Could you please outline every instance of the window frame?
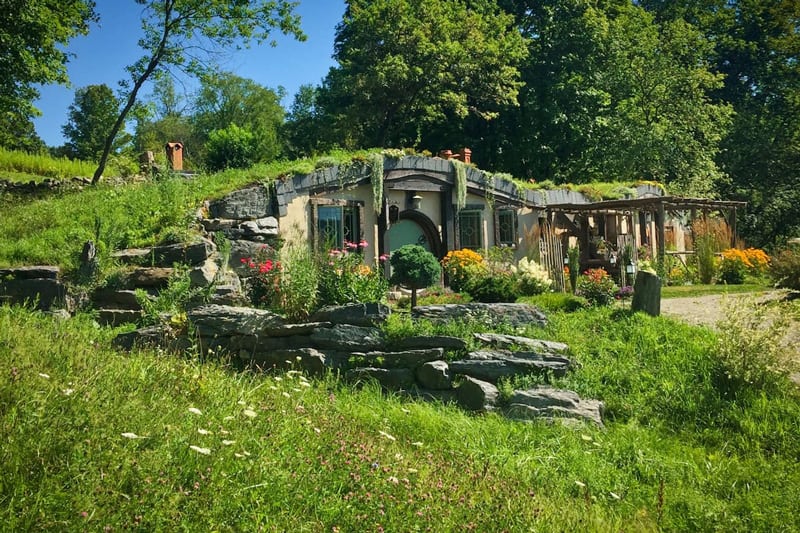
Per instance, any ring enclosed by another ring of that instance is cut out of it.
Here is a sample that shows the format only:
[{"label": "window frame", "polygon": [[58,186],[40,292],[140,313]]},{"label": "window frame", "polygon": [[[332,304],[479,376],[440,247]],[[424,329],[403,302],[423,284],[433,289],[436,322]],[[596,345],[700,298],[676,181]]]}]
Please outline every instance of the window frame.
[{"label": "window frame", "polygon": [[355,225],[358,227],[350,228],[358,233],[353,240],[348,242],[360,243],[364,239],[365,231],[365,215],[364,202],[355,200],[343,200],[324,198],[310,199],[311,217],[311,243],[315,250],[319,251],[324,244],[320,242],[319,211],[319,207],[337,207],[342,209],[341,228],[341,238],[342,242],[337,246],[341,249],[344,245],[345,239],[345,233],[347,215],[345,210],[354,209],[356,217]]}]

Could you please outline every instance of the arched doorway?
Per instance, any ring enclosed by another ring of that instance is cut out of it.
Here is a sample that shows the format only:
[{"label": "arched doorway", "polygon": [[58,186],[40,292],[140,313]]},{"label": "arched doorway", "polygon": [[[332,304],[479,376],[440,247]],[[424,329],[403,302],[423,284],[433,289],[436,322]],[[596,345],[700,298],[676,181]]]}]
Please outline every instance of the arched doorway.
[{"label": "arched doorway", "polygon": [[438,258],[442,258],[442,250],[441,239],[437,228],[429,218],[418,211],[412,210],[407,210],[400,213],[397,221],[391,224],[385,233],[384,238],[388,252],[393,251],[407,244],[417,244],[422,246],[432,253]]}]

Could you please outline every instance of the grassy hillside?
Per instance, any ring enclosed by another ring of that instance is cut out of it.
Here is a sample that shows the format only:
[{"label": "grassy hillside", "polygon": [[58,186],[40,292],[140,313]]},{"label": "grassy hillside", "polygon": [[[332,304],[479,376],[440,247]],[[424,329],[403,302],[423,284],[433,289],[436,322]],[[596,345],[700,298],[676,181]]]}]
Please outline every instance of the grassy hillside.
[{"label": "grassy hillside", "polygon": [[383,396],[372,386],[358,391],[329,379],[311,382],[294,373],[270,376],[234,372],[221,365],[145,351],[124,355],[109,349],[110,330],[98,329],[86,316],[62,321],[19,309],[0,308],[0,433],[4,474],[0,480],[0,521],[9,530],[193,530],[210,527],[222,531],[416,531],[427,530],[527,531],[694,530],[759,531],[800,529],[800,505],[796,497],[800,481],[800,402],[795,391],[780,381],[764,389],[732,388],[715,356],[713,334],[665,320],[598,310],[555,316],[547,330],[528,333],[568,341],[582,367],[561,384],[607,402],[607,429],[569,429],[558,425],[514,423],[494,415],[472,416],[450,407]]}]

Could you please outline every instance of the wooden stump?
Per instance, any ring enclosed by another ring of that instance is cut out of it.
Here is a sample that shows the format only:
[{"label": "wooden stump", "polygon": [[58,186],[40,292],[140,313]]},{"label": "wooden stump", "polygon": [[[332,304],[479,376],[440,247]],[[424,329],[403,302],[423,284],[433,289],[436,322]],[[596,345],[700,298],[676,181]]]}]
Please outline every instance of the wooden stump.
[{"label": "wooden stump", "polygon": [[656,274],[645,271],[641,271],[637,274],[634,288],[634,292],[631,307],[633,311],[643,311],[652,316],[660,316],[661,284],[661,280]]}]

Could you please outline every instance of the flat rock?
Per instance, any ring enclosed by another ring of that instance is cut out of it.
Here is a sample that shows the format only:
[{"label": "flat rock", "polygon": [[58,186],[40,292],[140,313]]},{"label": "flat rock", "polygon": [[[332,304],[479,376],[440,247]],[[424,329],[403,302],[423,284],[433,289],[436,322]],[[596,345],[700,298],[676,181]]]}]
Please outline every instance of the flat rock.
[{"label": "flat rock", "polygon": [[235,219],[260,219],[271,215],[270,199],[268,190],[266,186],[260,184],[238,190],[231,193],[220,199],[211,201],[209,205],[209,213],[212,218]]},{"label": "flat rock", "polygon": [[347,371],[345,375],[346,379],[353,381],[375,380],[383,387],[390,390],[411,389],[415,384],[413,371],[405,368],[396,368],[390,369],[382,368],[365,367],[361,368],[357,368]]},{"label": "flat rock", "polygon": [[318,348],[325,349],[331,349],[339,351],[365,350],[375,350],[381,348],[383,344],[381,332],[378,328],[357,326],[345,324],[341,324],[331,328],[316,328],[310,338]]},{"label": "flat rock", "polygon": [[102,308],[132,309],[137,310],[141,310],[141,306],[134,290],[117,290],[104,288],[96,290],[92,293],[91,300],[95,307]]},{"label": "flat rock", "polygon": [[219,305],[212,304],[196,307],[188,312],[188,318],[197,330],[198,334],[204,337],[211,337],[215,336],[228,337],[238,335],[263,336],[265,330],[283,325],[283,319],[278,315],[270,311],[251,308]]},{"label": "flat rock", "polygon": [[240,356],[249,366],[258,368],[262,370],[277,369],[285,370],[292,369],[300,370],[311,375],[321,375],[325,372],[326,366],[326,358],[325,354],[313,348],[299,348],[295,349],[276,350],[267,352],[261,352],[254,354],[240,354]]},{"label": "flat rock", "polygon": [[208,260],[189,271],[190,286],[194,288],[201,287],[206,287],[212,284],[216,278],[217,273],[219,269],[218,265],[213,260]]},{"label": "flat rock", "polygon": [[436,335],[438,336],[415,336],[404,338],[393,345],[398,349],[413,349],[442,348],[446,350],[462,350],[466,349],[467,345],[465,341],[457,337]]},{"label": "flat rock", "polygon": [[60,268],[56,266],[39,265],[41,266],[28,266],[9,268],[0,268],[0,280],[7,278],[18,280],[35,279],[57,279],[60,273]]},{"label": "flat rock", "polygon": [[465,304],[453,304],[418,306],[411,311],[413,318],[424,318],[437,323],[445,323],[453,321],[474,320],[492,326],[506,324],[515,327],[524,327],[530,325],[543,326],[547,324],[547,319],[536,307],[526,304],[504,303],[469,303]]},{"label": "flat rock", "polygon": [[378,303],[356,303],[337,306],[327,306],[315,312],[309,319],[310,321],[327,322],[335,324],[346,324],[360,326],[372,326],[384,322],[390,313],[388,306]]},{"label": "flat rock", "polygon": [[280,337],[303,336],[309,336],[317,329],[326,328],[330,328],[334,325],[329,322],[303,322],[305,323],[289,324],[284,324],[273,327],[269,327],[264,330],[264,335],[268,337]]},{"label": "flat rock", "polygon": [[532,389],[515,391],[504,411],[509,418],[521,420],[544,419],[557,419],[562,418],[584,420],[603,427],[602,417],[604,406],[603,402],[596,400],[583,400],[575,392],[557,389],[547,386],[541,386]]},{"label": "flat rock", "polygon": [[185,337],[178,337],[174,336],[170,328],[164,325],[158,325],[156,326],[151,326],[120,334],[112,340],[112,346],[118,349],[129,351],[137,347],[159,347],[171,351],[182,351],[190,348],[192,344],[190,340]]},{"label": "flat rock", "polygon": [[173,268],[157,267],[139,267],[129,272],[127,277],[128,285],[137,288],[162,288],[166,287],[173,272]]},{"label": "flat rock", "polygon": [[426,362],[418,367],[415,372],[417,381],[424,389],[439,390],[447,390],[452,389],[452,379],[450,375],[448,364],[444,361],[438,360],[434,361]]},{"label": "flat rock", "polygon": [[463,381],[456,390],[456,394],[458,403],[462,408],[472,411],[490,411],[495,409],[499,400],[499,390],[493,384],[466,376]]},{"label": "flat rock", "polygon": [[97,322],[102,325],[109,326],[117,326],[128,323],[137,323],[142,317],[142,310],[126,309],[116,309],[102,308],[97,311]]},{"label": "flat rock", "polygon": [[489,333],[475,333],[474,338],[481,342],[494,347],[503,348],[510,348],[514,346],[526,347],[538,351],[548,353],[565,353],[569,351],[569,346],[563,343],[537,339],[533,339],[526,337],[510,335]]},{"label": "flat rock", "polygon": [[60,281],[50,278],[24,278],[22,279],[0,279],[0,301],[18,305],[34,305],[37,310],[48,311],[54,308],[66,306],[67,289]]},{"label": "flat rock", "polygon": [[407,368],[414,369],[424,363],[431,361],[440,360],[443,356],[444,350],[441,348],[431,348],[433,349],[396,351],[389,352],[381,351],[374,351],[365,353],[357,352],[353,352],[351,356],[364,364],[375,367],[390,368]]},{"label": "flat rock", "polygon": [[557,378],[565,375],[570,365],[570,360],[557,356],[545,356],[531,352],[498,352],[478,351],[469,353],[469,358],[450,362],[449,366],[452,373],[470,376],[486,381],[495,382],[502,378],[510,377],[518,375],[537,374],[552,372]]}]

